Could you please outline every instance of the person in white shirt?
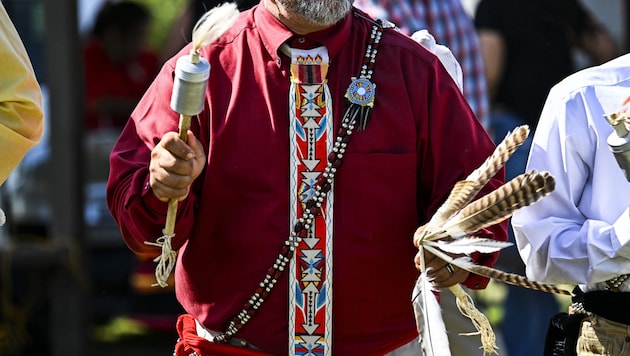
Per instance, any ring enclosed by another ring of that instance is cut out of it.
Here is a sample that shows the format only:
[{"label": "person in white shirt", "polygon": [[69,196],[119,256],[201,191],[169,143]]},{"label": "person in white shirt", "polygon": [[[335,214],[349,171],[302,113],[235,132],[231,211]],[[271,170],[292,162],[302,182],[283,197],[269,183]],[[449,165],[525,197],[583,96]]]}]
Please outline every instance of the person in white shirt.
[{"label": "person in white shirt", "polygon": [[546,283],[576,285],[573,310],[579,312],[581,306],[589,313],[576,313],[580,318],[577,343],[577,355],[630,355],[630,314],[626,308],[630,303],[630,216],[628,207],[630,200],[630,185],[606,142],[614,129],[604,116],[623,111],[622,106],[630,94],[630,53],[601,65],[585,69],[569,76],[552,88],[548,96],[535,133],[526,170],[548,171],[554,176],[556,183],[555,191],[532,206],[519,210],[512,220],[517,245],[529,278]]}]

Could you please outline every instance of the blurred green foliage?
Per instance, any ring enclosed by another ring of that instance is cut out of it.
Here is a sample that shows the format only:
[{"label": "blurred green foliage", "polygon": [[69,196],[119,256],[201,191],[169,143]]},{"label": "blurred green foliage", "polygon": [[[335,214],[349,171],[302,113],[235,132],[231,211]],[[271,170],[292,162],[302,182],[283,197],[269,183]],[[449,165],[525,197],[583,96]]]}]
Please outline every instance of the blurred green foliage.
[{"label": "blurred green foliage", "polygon": [[181,14],[188,1],[186,0],[133,0],[147,6],[152,13],[153,19],[149,42],[150,46],[158,51],[162,49],[173,27],[174,23]]}]

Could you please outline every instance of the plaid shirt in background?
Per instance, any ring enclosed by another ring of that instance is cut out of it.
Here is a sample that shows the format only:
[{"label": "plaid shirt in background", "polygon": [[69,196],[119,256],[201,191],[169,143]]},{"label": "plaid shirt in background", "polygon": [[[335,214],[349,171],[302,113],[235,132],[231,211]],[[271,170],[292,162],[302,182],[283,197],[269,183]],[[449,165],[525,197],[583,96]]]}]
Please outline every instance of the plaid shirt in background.
[{"label": "plaid shirt in background", "polygon": [[463,77],[463,93],[472,109],[482,124],[487,128],[488,102],[487,91],[483,61],[477,36],[472,20],[463,7],[460,0],[355,0],[354,5],[374,17],[387,19],[396,24],[403,33],[410,35],[419,30],[426,29],[433,35],[437,43],[449,47],[462,67]]}]

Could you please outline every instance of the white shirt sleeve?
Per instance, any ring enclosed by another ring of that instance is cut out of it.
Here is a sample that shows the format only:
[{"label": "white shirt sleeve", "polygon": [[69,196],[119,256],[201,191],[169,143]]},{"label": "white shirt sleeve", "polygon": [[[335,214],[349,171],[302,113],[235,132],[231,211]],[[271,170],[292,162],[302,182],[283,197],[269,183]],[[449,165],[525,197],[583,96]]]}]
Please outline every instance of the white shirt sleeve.
[{"label": "white shirt sleeve", "polygon": [[555,177],[556,185],[554,192],[533,205],[517,212],[511,220],[520,254],[526,265],[527,277],[549,283],[563,283],[588,285],[587,289],[595,289],[597,283],[605,281],[619,274],[630,273],[630,214],[628,210],[630,199],[630,186],[610,151],[606,142],[607,137],[613,130],[603,116],[618,109],[625,98],[630,95],[630,80],[610,86],[598,86],[584,85],[574,89],[576,83],[590,83],[594,76],[581,75],[557,86],[551,91],[534,135],[527,170],[548,171]]},{"label": "white shirt sleeve", "polygon": [[437,56],[440,61],[455,82],[462,93],[463,93],[463,75],[461,67],[451,50],[446,46],[436,43],[435,39],[431,33],[425,29],[414,32],[411,37],[430,51]]}]

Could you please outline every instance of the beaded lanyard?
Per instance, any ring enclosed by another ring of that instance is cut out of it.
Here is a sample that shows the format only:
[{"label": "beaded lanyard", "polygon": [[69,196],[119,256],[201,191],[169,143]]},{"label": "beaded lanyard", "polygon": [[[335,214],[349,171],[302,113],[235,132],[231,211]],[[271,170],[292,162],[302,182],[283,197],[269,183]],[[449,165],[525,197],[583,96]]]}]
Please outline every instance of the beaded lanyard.
[{"label": "beaded lanyard", "polygon": [[[387,23],[383,24],[380,20],[373,24],[363,61],[359,78],[353,77],[345,96],[350,104],[344,115],[333,146],[328,156],[325,170],[313,186],[313,196],[305,202],[301,217],[297,219],[277,258],[255,291],[238,314],[230,321],[225,331],[214,338],[214,342],[225,343],[238,333],[256,313],[284,272],[293,256],[296,248],[307,235],[316,215],[321,213],[321,208],[327,193],[331,191],[336,171],[340,166],[342,159],[351,136],[356,127],[359,131],[365,129],[374,103],[375,93],[375,86],[370,80],[372,76],[377,52],[383,29],[392,27]],[[361,15],[355,13],[355,17]]]}]

